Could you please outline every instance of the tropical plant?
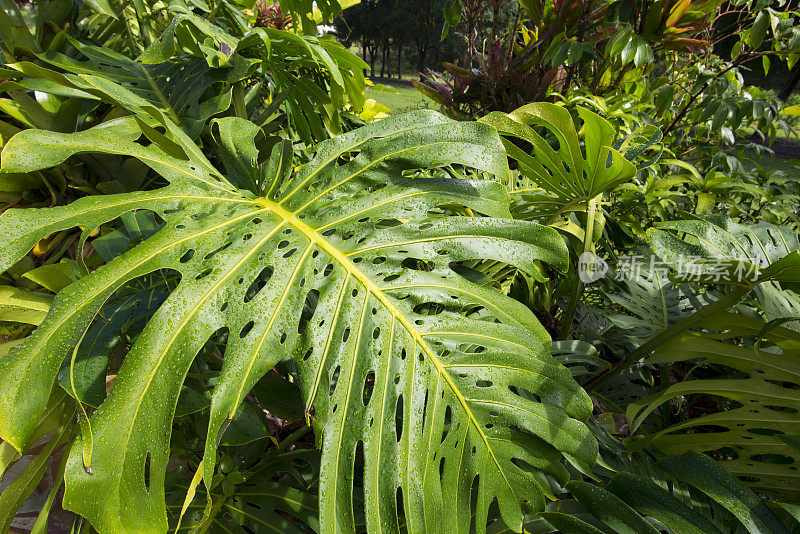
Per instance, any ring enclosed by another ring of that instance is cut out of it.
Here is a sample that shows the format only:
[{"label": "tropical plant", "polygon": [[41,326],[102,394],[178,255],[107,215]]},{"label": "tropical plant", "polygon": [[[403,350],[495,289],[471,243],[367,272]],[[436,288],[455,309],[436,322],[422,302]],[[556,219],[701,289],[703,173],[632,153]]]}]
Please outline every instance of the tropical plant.
[{"label": "tropical plant", "polygon": [[[695,157],[684,150],[704,133],[691,109],[669,127],[687,101],[677,99],[662,114],[641,60],[701,34],[714,17],[687,2],[642,6],[547,4],[525,3],[524,26],[506,43],[534,60],[519,72],[555,72],[559,104],[503,99],[479,108],[480,120],[459,122],[430,110],[395,116],[364,98],[365,63],[315,29],[352,2],[190,2],[58,2],[3,4],[0,121],[0,468],[0,531],[17,528],[34,512],[33,533],[42,534],[55,524],[76,532],[672,532],[790,532],[799,529],[796,493],[800,259],[796,224],[780,225],[796,203],[791,181],[747,171],[744,184],[727,175],[720,159],[737,151],[715,138]],[[569,88],[611,65],[638,89],[599,96]],[[773,107],[729,115],[710,128],[744,134],[751,126],[770,136]],[[737,108],[742,89],[717,69],[704,90]],[[790,50],[791,16],[767,10],[778,57]],[[624,268],[630,258],[643,258],[662,269],[638,274]],[[782,206],[768,206],[760,191],[789,193]],[[460,36],[455,2],[448,2],[450,30]],[[566,53],[569,65],[535,67]],[[551,34],[533,21],[556,20],[559,30]],[[563,33],[588,32],[564,48]],[[745,54],[761,54],[753,46],[754,19]],[[468,23],[483,32],[486,18]]]},{"label": "tropical plant", "polygon": [[[439,205],[457,204],[496,217],[508,216],[505,191],[489,183],[413,177],[416,169],[456,164],[503,176],[506,172],[504,153],[488,127],[455,124],[424,112],[356,130],[318,146],[310,160],[295,173],[289,144],[277,144],[268,158],[259,155],[254,142],[259,128],[238,118],[215,120],[224,172],[215,169],[186,134],[160,113],[158,124],[174,138],[154,137],[148,147],[135,142],[148,118],[130,117],[71,135],[24,130],[4,146],[3,171],[23,174],[58,164],[88,149],[140,158],[170,182],[167,187],[141,193],[88,197],[67,207],[5,213],[5,269],[47,235],[77,226],[89,231],[132,210],[155,210],[162,227],[152,236],[70,285],[58,296],[44,324],[3,359],[4,440],[24,451],[45,407],[61,361],[56,356],[79,345],[105,301],[130,282],[157,270],[178,274],[180,281],[129,351],[115,379],[113,392],[84,424],[67,464],[65,506],[87,516],[100,530],[117,530],[140,524],[165,529],[163,485],[173,411],[188,367],[209,336],[221,329],[229,331],[224,363],[213,398],[202,477],[211,481],[219,428],[234,415],[245,393],[286,354],[295,355],[308,407],[315,410],[317,427],[324,432],[321,521],[324,529],[354,521],[335,510],[352,508],[350,466],[358,444],[382,453],[368,456],[364,477],[396,464],[397,479],[383,476],[367,487],[367,521],[376,529],[382,515],[390,521],[398,487],[406,494],[407,519],[426,520],[427,498],[412,498],[411,478],[436,468],[443,492],[470,510],[467,490],[480,472],[480,491],[490,497],[470,512],[453,518],[454,526],[488,514],[488,502],[498,497],[506,523],[521,523],[520,483],[532,508],[542,507],[540,480],[511,459],[563,479],[567,474],[557,460],[557,450],[584,463],[593,462],[593,439],[579,422],[589,416],[588,398],[546,352],[546,337],[532,316],[509,310],[514,301],[471,285],[448,266],[454,262],[483,258],[507,262],[536,274],[536,258],[564,269],[565,251],[554,231],[531,222],[469,217],[427,217]],[[462,475],[456,458],[473,455],[465,485],[443,482]],[[435,432],[437,444],[429,454],[409,456],[405,449],[418,450]],[[17,400],[21,391],[40,391],[39,399],[28,395],[24,411]],[[124,455],[119,455],[115,436],[127,436]],[[534,354],[544,380],[530,374]],[[397,429],[383,425],[389,414],[399,419]],[[522,392],[531,392],[547,404],[526,399]],[[34,159],[26,150],[32,143],[40,147]],[[495,478],[485,475],[488,464],[497,469]],[[536,412],[542,424],[522,415]],[[236,188],[256,183],[254,191]]]}]

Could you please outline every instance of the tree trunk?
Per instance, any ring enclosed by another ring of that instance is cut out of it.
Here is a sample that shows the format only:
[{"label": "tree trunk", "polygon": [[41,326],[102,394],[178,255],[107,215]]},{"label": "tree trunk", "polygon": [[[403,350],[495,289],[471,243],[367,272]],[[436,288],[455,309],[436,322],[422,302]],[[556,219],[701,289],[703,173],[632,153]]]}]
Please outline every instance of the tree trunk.
[{"label": "tree trunk", "polygon": [[800,81],[800,61],[793,66],[792,72],[792,77],[782,89],[777,97],[784,102],[786,102]]},{"label": "tree trunk", "polygon": [[376,73],[375,68],[376,55],[377,49],[377,45],[373,44],[370,47],[370,76],[375,76]]},{"label": "tree trunk", "polygon": [[417,45],[418,57],[418,72],[423,73],[426,65],[427,47]]},{"label": "tree trunk", "polygon": [[[367,62],[367,55],[368,41],[365,37],[362,40],[362,59],[366,64]],[[367,75],[366,71],[364,72],[365,76]]]},{"label": "tree trunk", "polygon": [[403,46],[401,41],[398,45],[397,54],[397,68],[396,70],[398,79],[402,79],[402,63],[401,65],[402,58],[402,54]]}]

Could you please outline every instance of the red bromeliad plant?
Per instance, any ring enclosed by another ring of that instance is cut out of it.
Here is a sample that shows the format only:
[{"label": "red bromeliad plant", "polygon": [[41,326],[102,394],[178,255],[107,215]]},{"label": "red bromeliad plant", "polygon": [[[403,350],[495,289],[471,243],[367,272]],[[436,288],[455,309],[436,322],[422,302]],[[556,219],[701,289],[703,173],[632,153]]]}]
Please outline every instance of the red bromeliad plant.
[{"label": "red bromeliad plant", "polygon": [[[415,84],[418,89],[441,105],[453,116],[481,115],[495,110],[510,111],[525,103],[542,99],[560,72],[559,66],[554,66],[545,61],[547,52],[560,35],[577,33],[583,35],[587,29],[605,14],[607,8],[600,3],[558,0],[551,2],[521,1],[511,32],[500,29],[499,18],[501,1],[463,1],[454,11],[464,14],[467,46],[460,64],[444,63],[445,73],[429,71],[421,75],[421,81]],[[483,14],[490,6],[492,13],[489,34],[485,37],[478,23]],[[462,16],[450,16],[447,22],[452,26],[458,25]]]},{"label": "red bromeliad plant", "polygon": [[[466,0],[450,3],[446,9],[447,27],[461,24],[465,29],[466,51],[458,64],[444,63],[444,73],[428,70],[415,85],[422,92],[444,107],[452,117],[481,116],[491,111],[510,111],[528,102],[544,100],[550,89],[562,91],[576,83],[596,89],[617,85],[629,71],[642,69],[646,63],[652,63],[654,50],[696,51],[710,44],[699,35],[708,28],[710,15],[719,4],[717,0],[694,2],[682,0],[634,0],[617,2],[564,0],[520,0],[512,31],[501,31],[498,23],[501,1]],[[479,23],[490,10],[488,36]]]}]

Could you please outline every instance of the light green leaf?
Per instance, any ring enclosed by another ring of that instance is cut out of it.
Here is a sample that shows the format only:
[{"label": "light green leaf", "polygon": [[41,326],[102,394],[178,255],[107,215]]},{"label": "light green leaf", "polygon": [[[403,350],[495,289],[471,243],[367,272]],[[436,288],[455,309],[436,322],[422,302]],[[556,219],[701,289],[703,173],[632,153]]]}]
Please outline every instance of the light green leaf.
[{"label": "light green leaf", "polygon": [[76,269],[74,261],[65,261],[60,263],[45,265],[24,273],[23,277],[33,282],[54,293],[58,292],[76,280]]},{"label": "light green leaf", "polygon": [[[637,168],[613,148],[616,133],[610,123],[601,117],[581,107],[576,109],[584,124],[580,140],[570,113],[562,107],[547,103],[535,103],[524,106],[509,114],[493,112],[479,120],[495,127],[500,131],[509,156],[519,164],[519,172],[502,178],[516,202],[515,217],[537,220],[548,224],[567,211],[580,209],[589,200],[633,177]],[[524,141],[532,147],[529,152],[520,148],[515,140]],[[543,128],[547,133],[546,139],[533,128]]]},{"label": "light green leaf", "polygon": [[760,48],[769,28],[769,23],[770,19],[769,14],[766,10],[762,10],[757,15],[749,33],[749,44],[752,49],[757,50]]},{"label": "light green leaf", "polygon": [[27,291],[23,289],[7,286],[0,286],[0,321],[7,321],[38,325],[43,321],[50,307],[52,300],[49,296]]},{"label": "light green leaf", "polygon": [[800,104],[784,107],[781,111],[783,114],[793,116],[800,116]]}]

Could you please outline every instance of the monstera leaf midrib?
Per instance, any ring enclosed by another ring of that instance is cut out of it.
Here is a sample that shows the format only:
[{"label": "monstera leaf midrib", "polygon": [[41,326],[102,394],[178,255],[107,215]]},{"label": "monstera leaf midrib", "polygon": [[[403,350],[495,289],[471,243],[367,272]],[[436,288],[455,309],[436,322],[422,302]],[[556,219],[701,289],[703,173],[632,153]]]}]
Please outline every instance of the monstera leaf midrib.
[{"label": "monstera leaf midrib", "polygon": [[[183,158],[166,151],[158,136],[147,147],[135,142],[144,117],[122,119],[123,130],[113,136],[105,126],[72,135],[27,131],[5,146],[3,169],[24,172],[57,165],[78,152],[105,151],[140,158],[171,183],[165,189],[114,197],[89,197],[69,206],[40,211],[14,211],[0,227],[9,240],[1,246],[11,262],[53,231],[79,226],[85,230],[137,209],[155,211],[165,226],[67,288],[56,298],[50,316],[21,348],[2,361],[3,402],[35,411],[43,400],[23,398],[21,392],[44,386],[64,350],[68,350],[114,292],[138,277],[165,269],[181,272],[181,280],[136,337],[115,380],[113,390],[85,424],[68,460],[65,506],[89,518],[100,530],[124,530],[126,524],[164,525],[161,487],[169,452],[167,438],[184,376],[199,349],[218,332],[228,331],[222,368],[213,392],[201,479],[211,484],[219,436],[256,380],[286,354],[295,357],[307,406],[323,436],[322,519],[327,528],[349,530],[353,522],[353,462],[358,442],[371,451],[365,462],[367,520],[371,531],[397,531],[396,491],[404,491],[405,521],[437,531],[437,507],[456,507],[462,513],[444,519],[447,524],[486,523],[490,500],[497,498],[505,522],[518,529],[525,500],[539,507],[550,490],[543,473],[566,480],[563,455],[591,463],[597,447],[582,422],[591,410],[588,396],[546,352],[547,334],[527,309],[495,291],[473,284],[454,271],[451,264],[484,256],[535,272],[537,259],[564,270],[567,251],[556,232],[535,223],[508,219],[508,197],[498,183],[416,176],[420,170],[454,163],[497,174],[508,172],[499,138],[485,125],[454,125],[434,114],[420,113],[374,125],[322,144],[306,167],[292,168],[286,143],[274,147],[266,163],[256,163],[255,127],[239,119],[220,120],[220,155],[230,178],[233,169],[250,177],[264,176],[266,197],[235,189],[170,120],[154,112],[154,116],[182,148]],[[3,435],[22,448],[29,434],[25,409],[14,409],[1,419]],[[448,216],[440,210],[456,203],[493,218]],[[303,323],[304,305],[316,290],[315,323]],[[482,502],[470,504],[468,485],[481,487]],[[434,271],[407,266],[405,260],[430,261]],[[31,156],[24,148],[28,139],[39,141],[41,150]],[[106,476],[89,476],[85,467]],[[255,285],[268,268],[269,277]]]},{"label": "monstera leaf midrib", "polygon": [[[424,352],[448,387],[453,392],[470,421],[481,437],[490,453],[495,464],[502,474],[503,470],[496,458],[492,449],[489,445],[489,440],[467,404],[467,399],[452,380],[436,353],[425,341],[422,334],[414,327],[400,310],[392,303],[383,290],[379,287],[350,261],[347,256],[326,240],[318,232],[307,225],[292,213],[266,198],[261,198],[257,202],[295,228],[308,238],[311,243],[304,254],[308,254],[317,245],[334,259],[371,294],[375,296],[378,300],[394,318],[394,322],[399,322]],[[311,401],[316,396],[319,380],[312,387]],[[362,318],[366,308],[367,297],[361,312]],[[342,296],[347,283],[347,278],[342,285]],[[320,365],[318,380],[324,369]],[[438,406],[438,395],[433,410]],[[351,358],[353,366],[357,358]],[[513,487],[509,482],[508,487],[513,491]],[[352,381],[354,373],[349,373]],[[367,249],[358,249],[360,253]],[[443,334],[448,332],[437,332],[437,334]],[[353,388],[351,383],[347,389]],[[384,387],[384,394],[388,390]],[[298,266],[303,263],[299,260]],[[281,309],[279,304],[276,309]],[[348,396],[348,401],[353,396]],[[386,419],[381,417],[382,422]]]}]

